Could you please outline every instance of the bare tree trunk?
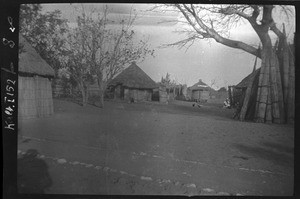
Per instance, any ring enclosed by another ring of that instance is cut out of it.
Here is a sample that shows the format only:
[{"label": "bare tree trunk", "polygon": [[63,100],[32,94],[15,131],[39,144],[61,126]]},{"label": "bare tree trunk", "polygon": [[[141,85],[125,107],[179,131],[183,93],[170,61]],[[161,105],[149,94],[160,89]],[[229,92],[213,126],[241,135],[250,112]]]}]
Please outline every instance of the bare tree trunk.
[{"label": "bare tree trunk", "polygon": [[104,95],[105,89],[106,85],[105,87],[103,80],[102,82],[102,79],[98,79],[99,94],[100,99],[99,100],[99,105],[101,108],[104,107]]},{"label": "bare tree trunk", "polygon": [[100,92],[100,107],[104,107],[104,93],[102,89]]},{"label": "bare tree trunk", "polygon": [[85,87],[85,104],[88,104],[88,100],[89,96],[88,89],[89,88]]},{"label": "bare tree trunk", "polygon": [[80,88],[82,96],[82,106],[86,106],[86,93],[83,85],[81,84],[80,83]]},{"label": "bare tree trunk", "polygon": [[87,101],[88,97],[87,88],[83,80],[82,79],[79,83],[79,87],[82,95],[82,106],[86,106],[87,105]]}]

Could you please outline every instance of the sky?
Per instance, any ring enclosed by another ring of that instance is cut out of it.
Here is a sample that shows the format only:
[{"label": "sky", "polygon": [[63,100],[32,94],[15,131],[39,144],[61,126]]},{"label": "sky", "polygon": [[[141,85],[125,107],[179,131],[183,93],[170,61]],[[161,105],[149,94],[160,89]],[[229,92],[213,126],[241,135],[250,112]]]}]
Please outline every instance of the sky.
[{"label": "sky", "polygon": [[[239,83],[242,79],[252,72],[255,60],[255,56],[249,54],[241,50],[227,47],[212,40],[197,40],[189,49],[173,47],[161,48],[162,44],[170,44],[186,37],[184,35],[174,32],[182,28],[182,24],[176,23],[160,23],[164,21],[179,19],[180,16],[176,13],[168,12],[168,13],[150,10],[155,4],[107,4],[109,8],[109,16],[113,19],[120,19],[128,17],[131,10],[139,15],[133,26],[138,38],[147,37],[151,48],[155,50],[155,57],[148,56],[143,62],[138,62],[137,65],[142,69],[156,82],[160,81],[162,77],[169,73],[172,79],[179,83],[191,86],[201,80],[210,86],[213,80],[215,83],[212,88],[218,89],[224,86],[235,85]],[[249,24],[244,23],[235,28],[230,30],[230,38],[242,41],[251,45],[258,46],[259,42],[259,38]],[[78,4],[42,4],[43,12],[58,10],[62,10],[62,17],[68,20],[70,26],[74,26],[77,13],[74,7],[78,7]],[[292,35],[295,29],[294,19],[290,19],[290,22],[288,23],[279,18],[279,24],[285,22],[287,34]],[[84,4],[86,10],[94,9],[100,13],[104,4]],[[260,59],[256,65],[260,68]],[[279,28],[283,26],[278,25]]]}]

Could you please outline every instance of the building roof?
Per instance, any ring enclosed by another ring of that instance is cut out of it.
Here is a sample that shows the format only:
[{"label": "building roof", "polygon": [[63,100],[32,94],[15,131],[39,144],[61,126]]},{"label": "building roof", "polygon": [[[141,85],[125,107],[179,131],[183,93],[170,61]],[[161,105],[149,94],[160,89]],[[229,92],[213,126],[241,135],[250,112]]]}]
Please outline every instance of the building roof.
[{"label": "building roof", "polygon": [[135,62],[134,61],[131,65],[113,79],[109,84],[110,85],[116,85],[121,84],[124,86],[132,88],[145,89],[149,89],[158,88],[158,84],[155,83],[142,69],[137,66]]},{"label": "building roof", "polygon": [[239,83],[236,85],[236,88],[247,88],[250,82],[254,80],[252,79],[257,75],[258,75],[260,71],[260,67],[259,69],[257,69],[253,72],[251,73],[247,76]]},{"label": "building roof", "polygon": [[19,34],[19,42],[21,49],[22,47],[21,53],[19,53],[19,72],[24,73],[31,74],[35,75],[48,76],[54,77],[55,73],[51,66],[43,59],[21,34]]},{"label": "building roof", "polygon": [[203,89],[208,90],[212,89],[205,83],[200,79],[199,80],[196,84],[195,84],[192,86],[188,88],[193,91],[194,90],[205,90]]}]

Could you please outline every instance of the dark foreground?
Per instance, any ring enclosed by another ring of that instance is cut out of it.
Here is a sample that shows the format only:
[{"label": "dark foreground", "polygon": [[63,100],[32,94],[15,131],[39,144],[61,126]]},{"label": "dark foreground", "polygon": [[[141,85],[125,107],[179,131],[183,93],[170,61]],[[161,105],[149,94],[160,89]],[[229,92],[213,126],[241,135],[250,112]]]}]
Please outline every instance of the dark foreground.
[{"label": "dark foreground", "polygon": [[18,179],[19,191],[25,193],[76,194],[145,194],[158,195],[162,194],[173,195],[293,195],[294,163],[294,130],[293,126],[248,123],[231,120],[232,111],[213,106],[204,106],[200,109],[183,102],[166,105],[152,103],[144,104],[131,104],[111,102],[107,102],[105,107],[101,109],[94,106],[81,107],[74,103],[59,100],[55,100],[55,114],[50,118],[26,120],[20,124],[18,151]]}]

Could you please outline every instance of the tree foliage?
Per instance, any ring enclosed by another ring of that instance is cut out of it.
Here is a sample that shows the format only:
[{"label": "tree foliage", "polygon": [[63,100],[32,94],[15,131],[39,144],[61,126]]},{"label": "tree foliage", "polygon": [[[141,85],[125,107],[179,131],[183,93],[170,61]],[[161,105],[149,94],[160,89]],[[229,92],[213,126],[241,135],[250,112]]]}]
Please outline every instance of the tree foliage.
[{"label": "tree foliage", "polygon": [[161,82],[160,83],[161,85],[166,87],[167,88],[171,88],[177,85],[175,80],[173,79],[172,81],[170,74],[168,73],[167,72],[166,76],[161,78]]},{"label": "tree foliage", "polygon": [[67,24],[67,20],[61,18],[61,13],[58,9],[52,12],[42,13],[41,11],[43,7],[39,4],[22,4],[20,7],[20,32],[37,51],[41,56],[45,60],[53,67],[56,72],[63,65],[65,58],[66,53],[65,46],[65,42],[64,35],[67,31],[68,27]]}]

